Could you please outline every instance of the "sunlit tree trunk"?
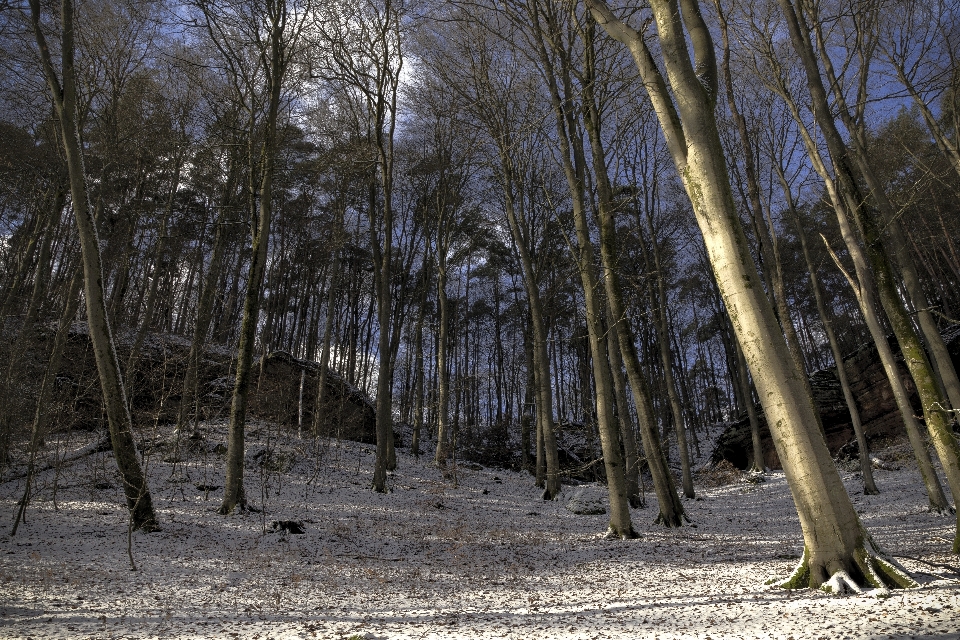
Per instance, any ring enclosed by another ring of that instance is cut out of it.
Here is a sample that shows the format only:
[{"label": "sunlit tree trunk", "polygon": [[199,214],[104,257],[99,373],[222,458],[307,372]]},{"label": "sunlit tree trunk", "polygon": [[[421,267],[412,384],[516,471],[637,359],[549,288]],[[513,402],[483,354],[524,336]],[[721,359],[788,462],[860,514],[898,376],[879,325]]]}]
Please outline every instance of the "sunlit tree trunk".
[{"label": "sunlit tree trunk", "polygon": [[[859,168],[865,175],[872,197],[882,204],[884,197],[871,181],[866,161],[861,153],[851,154],[834,121],[807,26],[790,0],[778,0],[786,20],[793,45],[803,63],[815,117],[826,142],[833,163],[840,194],[855,220],[864,241],[866,253],[871,265],[880,300],[893,329],[921,400],[926,425],[954,495],[960,495],[960,446],[952,432],[951,423],[947,418],[946,401],[942,394],[933,369],[897,290],[896,280],[889,257],[888,242],[883,236],[883,222],[873,210],[861,191],[851,161],[859,161]],[[960,555],[960,513],[958,511],[953,552]]]},{"label": "sunlit tree trunk", "polygon": [[823,181],[826,191],[837,217],[842,238],[854,265],[856,278],[844,273],[852,289],[879,356],[899,410],[924,483],[927,490],[930,508],[935,511],[942,511],[949,506],[933,467],[928,451],[895,358],[882,325],[872,269],[847,214],[847,205],[841,195],[833,175],[829,173],[816,142],[802,119],[798,106],[786,86],[777,60],[772,58],[768,61],[773,65],[777,78],[776,90],[785,101],[797,125],[812,165]]},{"label": "sunlit tree trunk", "polygon": [[817,587],[833,579],[835,586],[848,581],[911,585],[916,584],[889,559],[881,557],[859,520],[827,448],[812,397],[786,343],[753,261],[736,211],[714,112],[717,88],[717,70],[712,39],[695,0],[652,0],[651,5],[670,90],[641,34],[619,21],[603,0],[588,0],[588,5],[607,32],[630,48],[659,119],[670,151],[694,210],[723,300],[753,377],[796,505],[805,541],[803,559],[795,572],[782,585]]}]

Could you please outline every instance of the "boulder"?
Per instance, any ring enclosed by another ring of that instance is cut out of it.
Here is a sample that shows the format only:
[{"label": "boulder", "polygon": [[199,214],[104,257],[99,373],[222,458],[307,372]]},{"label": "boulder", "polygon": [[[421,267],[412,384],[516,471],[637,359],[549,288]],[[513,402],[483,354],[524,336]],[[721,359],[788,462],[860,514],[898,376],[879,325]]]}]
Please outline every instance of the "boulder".
[{"label": "boulder", "polygon": [[565,507],[568,511],[578,515],[598,515],[607,513],[606,502],[606,497],[601,489],[596,487],[592,488],[584,487],[580,487],[575,491],[573,495],[567,503]]}]

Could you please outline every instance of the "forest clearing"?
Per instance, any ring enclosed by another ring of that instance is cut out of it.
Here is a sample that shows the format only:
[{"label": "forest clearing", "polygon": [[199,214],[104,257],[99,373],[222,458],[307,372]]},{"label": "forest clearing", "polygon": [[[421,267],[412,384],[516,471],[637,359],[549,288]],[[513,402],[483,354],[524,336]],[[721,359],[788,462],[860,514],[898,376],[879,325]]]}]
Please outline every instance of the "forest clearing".
[{"label": "forest clearing", "polygon": [[[877,453],[887,469],[876,471],[881,495],[864,496],[853,471],[843,474],[859,513],[879,544],[912,571],[922,586],[883,597],[869,593],[841,598],[813,590],[788,591],[764,585],[767,579],[788,574],[801,552],[798,523],[782,472],[769,474],[766,482],[751,485],[737,473],[684,505],[695,527],[675,531],[654,525],[656,498],[632,514],[640,538],[624,542],[605,538],[606,514],[576,515],[565,507],[577,491],[606,507],[605,489],[599,484],[565,485],[559,501],[544,502],[526,473],[461,464],[447,474],[401,450],[389,494],[372,493],[367,486],[374,454],[371,446],[343,441],[324,445],[319,467],[307,441],[275,435],[263,423],[250,429],[251,450],[269,446],[290,468],[266,472],[252,455],[248,466],[250,498],[265,511],[227,519],[216,515],[216,496],[196,487],[223,485],[222,460],[195,452],[177,466],[151,458],[147,466],[163,531],[132,536],[132,552],[139,571],[131,572],[127,551],[127,515],[110,455],[104,452],[73,463],[59,473],[56,506],[51,499],[54,470],[40,478],[43,488],[20,534],[0,539],[0,638],[330,638],[402,639],[785,638],[957,638],[960,615],[960,562],[944,551],[951,536],[951,518],[928,512],[916,468],[902,444]],[[223,424],[204,430],[208,450],[223,442],[226,430]],[[15,483],[4,483],[0,497],[4,513],[14,511]],[[271,528],[272,521],[302,522],[302,536]],[[146,446],[152,458],[164,449]]]}]

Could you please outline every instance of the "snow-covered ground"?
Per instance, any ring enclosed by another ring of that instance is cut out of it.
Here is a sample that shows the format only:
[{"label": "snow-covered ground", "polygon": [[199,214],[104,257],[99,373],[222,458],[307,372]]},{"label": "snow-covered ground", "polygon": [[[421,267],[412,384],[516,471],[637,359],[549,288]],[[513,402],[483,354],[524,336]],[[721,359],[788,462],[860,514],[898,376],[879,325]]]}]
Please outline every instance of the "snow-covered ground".
[{"label": "snow-covered ground", "polygon": [[[0,638],[366,638],[370,639],[441,638],[591,639],[602,638],[960,638],[960,560],[949,554],[954,519],[928,513],[919,474],[908,461],[897,471],[876,471],[881,496],[864,496],[853,473],[843,474],[865,523],[877,542],[914,572],[922,587],[881,598],[866,595],[837,597],[807,590],[790,592],[765,586],[765,579],[788,574],[801,550],[799,525],[782,473],[772,473],[766,483],[699,487],[700,499],[684,503],[694,525],[671,531],[652,525],[658,510],[650,492],[648,508],[631,512],[639,540],[606,541],[606,515],[575,515],[563,507],[579,487],[565,486],[560,502],[543,503],[528,474],[459,465],[453,478],[400,450],[389,495],[370,492],[374,448],[354,443],[329,443],[319,463],[309,441],[269,440],[266,426],[251,436],[245,485],[249,500],[266,512],[226,517],[216,515],[221,490],[198,490],[197,485],[223,486],[222,460],[214,446],[225,439],[222,425],[211,426],[206,442],[178,464],[171,464],[169,448],[144,446],[162,532],[132,535],[133,555],[139,571],[131,571],[127,551],[127,520],[111,454],[97,454],[40,475],[40,491],[16,537],[8,537],[23,480],[0,484],[3,519],[0,537]],[[272,520],[301,520],[306,533],[294,535],[270,531]],[[586,485],[585,494],[602,494],[601,487]]]}]

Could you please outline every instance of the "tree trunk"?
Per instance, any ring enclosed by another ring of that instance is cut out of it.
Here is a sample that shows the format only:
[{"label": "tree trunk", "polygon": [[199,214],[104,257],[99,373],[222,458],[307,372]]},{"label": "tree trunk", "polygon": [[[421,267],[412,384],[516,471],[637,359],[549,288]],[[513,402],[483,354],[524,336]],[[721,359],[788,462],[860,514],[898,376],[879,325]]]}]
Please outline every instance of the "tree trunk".
[{"label": "tree trunk", "polygon": [[748,370],[743,352],[738,343],[735,346],[738,374],[738,381],[741,395],[750,425],[753,455],[751,471],[756,472],[764,472],[766,468],[760,434],[759,419],[755,408]]},{"label": "tree trunk", "polygon": [[[24,321],[24,326],[30,326],[36,323],[43,305],[45,295],[52,276],[50,269],[51,247],[55,230],[59,224],[66,199],[66,186],[58,186],[56,192],[45,230],[41,239],[34,282]],[[0,313],[0,318],[5,317]]]},{"label": "tree trunk", "polygon": [[226,244],[226,212],[233,195],[232,180],[233,172],[232,167],[228,174],[228,180],[223,199],[218,211],[215,223],[214,242],[209,266],[201,289],[194,320],[193,333],[177,418],[177,432],[183,431],[187,418],[187,411],[192,410],[192,424],[195,429],[199,410],[197,391],[199,365],[203,355],[212,318],[212,313],[215,295],[222,274]]},{"label": "tree trunk", "polygon": [[[836,99],[837,111],[844,125],[850,132],[849,155],[855,163],[879,212],[882,224],[878,224],[887,237],[884,243],[886,254],[894,256],[899,265],[902,285],[915,310],[920,330],[929,348],[933,375],[942,386],[953,408],[960,410],[960,381],[936,323],[930,311],[931,307],[921,284],[916,266],[901,224],[900,213],[887,195],[883,185],[877,176],[867,148],[866,135],[862,118],[857,119],[850,113],[844,94],[836,90],[838,84],[820,27],[816,26],[815,31],[825,73]],[[869,68],[869,59],[860,73],[865,76]],[[956,144],[952,143],[953,153],[950,158],[955,159]],[[944,410],[950,409],[942,402],[940,408]],[[809,11],[815,16],[816,9],[811,7]],[[960,520],[958,520],[958,536],[960,536]]]},{"label": "tree trunk", "polygon": [[[654,230],[652,217],[648,212],[647,219],[653,258],[653,269],[656,275],[656,297],[650,296],[657,329],[657,336],[663,369],[663,376],[676,432],[682,470],[682,484],[684,495],[689,499],[695,498],[688,444],[686,438],[686,426],[674,378],[675,369],[669,338],[669,327],[667,316],[666,276],[661,264],[659,248]],[[641,247],[649,268],[648,250],[641,237]]]},{"label": "tree trunk", "polygon": [[[315,439],[320,436],[320,426],[326,402],[326,389],[331,351],[331,345],[334,314],[334,305],[340,271],[340,247],[334,249],[335,255],[328,285],[326,305],[326,316],[324,322],[323,341],[319,366],[317,388],[315,396],[312,424],[312,435]],[[325,435],[330,436],[329,432]]]},{"label": "tree trunk", "polygon": [[628,502],[632,508],[641,508],[645,505],[640,489],[639,476],[640,472],[638,447],[632,419],[627,399],[626,384],[616,331],[611,329],[616,324],[607,306],[607,345],[617,411],[617,415],[624,452],[625,466],[625,474]]},{"label": "tree trunk", "polygon": [[[803,62],[816,120],[822,132],[833,163],[840,194],[856,221],[864,240],[881,302],[896,336],[923,405],[923,412],[928,431],[934,443],[953,495],[960,495],[960,448],[947,419],[946,404],[927,356],[897,290],[895,277],[888,256],[889,252],[882,234],[882,223],[867,205],[851,166],[849,149],[838,130],[832,115],[806,23],[801,28],[801,21],[790,0],[778,0],[785,17],[794,48]],[[960,513],[958,511],[953,553],[960,554]],[[874,199],[878,197],[878,192],[873,190]],[[861,170],[868,167],[861,163]]]},{"label": "tree trunk", "polygon": [[[798,127],[812,165],[823,180],[826,191],[836,214],[842,237],[855,267],[856,279],[844,272],[878,351],[879,356],[899,409],[925,485],[931,510],[942,511],[949,506],[933,467],[929,454],[904,385],[893,353],[882,325],[877,306],[873,274],[864,251],[857,239],[847,214],[845,200],[841,197],[835,178],[828,172],[816,142],[806,127],[796,102],[782,84],[777,89],[785,100]],[[835,258],[838,268],[842,264]]]},{"label": "tree trunk", "polygon": [[[679,0],[683,7],[682,18],[678,0],[656,0],[651,1],[671,90],[669,91],[641,35],[618,20],[602,0],[587,0],[596,17],[609,33],[629,47],[659,118],[670,151],[694,209],[723,300],[755,382],[796,505],[805,541],[804,555],[795,573],[781,585],[818,587],[832,579],[836,585],[851,581],[866,581],[880,585],[888,582],[904,586],[917,584],[889,558],[882,558],[861,524],[828,451],[813,400],[786,343],[753,261],[735,207],[714,112],[717,81],[712,39],[695,0]],[[688,40],[694,51],[696,69],[690,56]]]},{"label": "tree trunk", "polygon": [[450,368],[448,361],[449,339],[449,303],[446,291],[447,274],[446,269],[446,261],[447,247],[442,242],[437,252],[438,269],[437,274],[437,290],[439,313],[437,361],[438,393],[438,436],[435,463],[443,469],[450,454],[450,426],[449,422]]},{"label": "tree trunk", "polygon": [[[571,249],[577,264],[584,296],[584,307],[592,365],[597,422],[606,473],[610,507],[609,530],[607,535],[624,539],[636,537],[630,517],[623,457],[620,450],[619,433],[613,411],[613,391],[603,322],[605,307],[600,280],[596,271],[595,254],[586,213],[585,181],[586,163],[582,139],[575,134],[578,129],[570,100],[572,96],[571,66],[567,51],[562,50],[555,41],[546,42],[543,34],[538,36],[535,43],[550,97],[560,151],[562,169],[571,195],[577,242]],[[528,3],[533,24],[547,31],[557,28],[555,15],[542,15],[538,6]],[[560,67],[555,67],[551,54],[547,51],[548,42],[554,55],[560,58]]]},{"label": "tree trunk", "polygon": [[166,274],[169,258],[167,251],[169,233],[167,228],[168,222],[173,212],[174,203],[180,180],[182,161],[178,153],[168,201],[158,227],[158,237],[153,257],[153,269],[148,291],[146,306],[140,326],[132,346],[125,369],[125,374],[128,380],[132,376],[141,349],[147,334],[151,327],[156,306],[160,277],[161,272]]},{"label": "tree trunk", "polygon": [[53,345],[41,383],[31,433],[30,448],[23,496],[19,503],[18,511],[10,536],[15,536],[32,492],[32,483],[35,470],[36,457],[40,444],[45,437],[51,414],[57,377],[61,371],[62,356],[65,350],[72,322],[79,306],[79,294],[83,279],[83,267],[79,264],[69,284],[65,299],[65,306],[61,315]]},{"label": "tree trunk", "polygon": [[[781,262],[772,224],[767,224],[765,217],[766,209],[760,196],[760,187],[753,147],[746,119],[741,112],[735,98],[732,74],[730,68],[730,51],[726,19],[719,0],[713,0],[718,13],[722,43],[723,55],[721,61],[727,104],[736,126],[741,145],[744,161],[749,204],[757,233],[757,241],[767,270],[766,277],[769,294],[775,304],[775,310],[792,356],[799,369],[805,373],[805,362],[787,302]],[[803,377],[809,389],[808,378]]]},{"label": "tree trunk", "polygon": [[[537,449],[537,486],[544,486],[543,499],[555,500],[561,491],[559,461],[555,431],[550,363],[548,351],[548,336],[537,275],[534,269],[530,248],[520,226],[515,205],[514,190],[516,183],[511,155],[511,146],[505,132],[501,132],[498,141],[501,171],[504,181],[505,210],[510,231],[520,260],[530,316],[530,323],[532,336],[531,355],[534,374],[536,415]],[[543,484],[540,483],[541,460],[544,474]]]},{"label": "tree trunk", "polygon": [[[613,321],[610,328],[616,335],[620,354],[625,362],[641,426],[642,438],[660,507],[659,521],[669,527],[680,526],[685,515],[656,432],[648,386],[641,372],[632,331],[623,300],[623,295],[615,265],[616,259],[614,205],[600,129],[600,113],[593,88],[594,81],[593,39],[594,25],[590,20],[585,31],[586,47],[585,72],[588,80],[584,89],[585,112],[584,123],[590,142],[591,154],[599,203],[597,214],[600,231],[600,245],[607,305]],[[689,458],[685,449],[686,445],[685,434],[679,433],[682,450],[681,456],[686,461],[685,476],[689,480]],[[582,237],[578,226],[578,237],[582,243],[589,238],[589,233]],[[576,149],[577,141],[573,140],[571,145]],[[691,495],[693,491],[691,480],[689,484]]]},{"label": "tree trunk", "polygon": [[[280,106],[282,82],[286,67],[287,54],[284,33],[286,6],[282,2],[270,14],[271,26],[267,47],[263,54],[267,58],[266,80],[269,100],[264,125],[263,141],[260,152],[259,215],[251,214],[252,251],[240,330],[234,391],[231,404],[224,495],[219,511],[221,515],[231,514],[236,507],[246,509],[246,498],[243,483],[244,438],[246,413],[253,352],[262,294],[273,209],[273,182],[276,158],[277,126]],[[251,209],[255,206],[257,195],[252,171],[256,165],[251,148],[249,197]],[[251,125],[249,144],[254,145],[253,129]]]},{"label": "tree trunk", "polygon": [[424,378],[425,380],[423,349],[423,327],[427,309],[427,297],[430,284],[430,279],[426,265],[431,262],[429,254],[424,259],[421,284],[419,310],[414,335],[415,371],[414,392],[415,396],[414,403],[413,431],[411,448],[415,458],[419,459],[421,434],[424,426]]},{"label": "tree trunk", "polygon": [[787,210],[791,216],[796,227],[819,315],[829,342],[837,369],[837,374],[849,413],[858,445],[860,466],[866,496],[879,494],[873,475],[867,440],[862,425],[859,412],[850,385],[840,348],[823,294],[810,253],[806,238],[806,234],[799,213],[796,209],[791,191],[782,168],[777,163],[775,168],[786,198]]},{"label": "tree trunk", "polygon": [[72,0],[61,0],[61,29],[62,85],[53,64],[41,26],[39,0],[29,0],[33,30],[40,51],[43,69],[54,103],[61,129],[69,176],[72,202],[79,234],[84,275],[84,296],[86,303],[89,332],[103,392],[114,455],[122,478],[133,529],[151,531],[158,528],[147,481],[139,462],[127,400],[107,313],[102,282],[102,269],[96,223],[89,203],[79,130],[77,124],[77,91],[74,61],[74,10]]}]

